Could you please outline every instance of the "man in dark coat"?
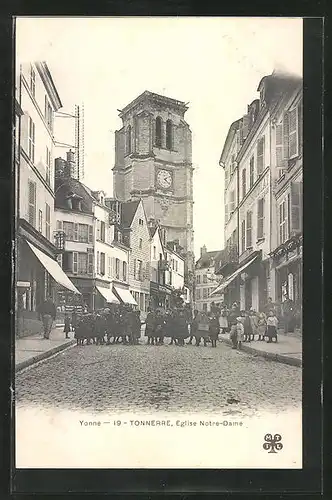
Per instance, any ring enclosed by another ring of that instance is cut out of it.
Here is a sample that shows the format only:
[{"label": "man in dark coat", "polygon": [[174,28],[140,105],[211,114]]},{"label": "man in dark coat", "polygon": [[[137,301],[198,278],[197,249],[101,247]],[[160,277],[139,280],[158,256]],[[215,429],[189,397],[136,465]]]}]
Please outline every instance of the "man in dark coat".
[{"label": "man in dark coat", "polygon": [[56,309],[55,305],[50,296],[48,296],[48,298],[40,305],[39,310],[39,317],[41,320],[43,324],[44,336],[45,339],[49,339],[51,330],[52,328],[53,321],[55,320],[56,316]]},{"label": "man in dark coat", "polygon": [[282,308],[284,324],[284,332],[285,334],[289,333],[293,333],[295,328],[295,319],[294,306],[294,302],[286,295],[284,300],[282,304]]}]

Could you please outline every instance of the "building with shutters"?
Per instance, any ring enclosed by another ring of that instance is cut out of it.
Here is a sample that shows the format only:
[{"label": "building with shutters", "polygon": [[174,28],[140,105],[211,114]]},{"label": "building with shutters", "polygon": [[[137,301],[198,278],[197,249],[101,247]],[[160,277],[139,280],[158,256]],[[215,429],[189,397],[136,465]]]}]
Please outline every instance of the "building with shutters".
[{"label": "building with shutters", "polygon": [[219,283],[220,279],[215,273],[219,256],[222,251],[207,251],[205,244],[200,250],[200,258],[197,260],[195,268],[195,310],[210,312],[212,302],[216,303],[222,302],[224,298],[222,293],[216,297],[210,295],[215,290]]},{"label": "building with shutters", "polygon": [[302,81],[299,81],[293,92],[287,94],[274,110],[271,116],[272,121],[271,138],[273,144],[272,167],[272,189],[274,201],[273,218],[273,225],[275,229],[271,235],[271,278],[274,284],[275,292],[275,299],[279,304],[283,301],[286,295],[294,301],[298,314],[298,324],[301,325],[302,297],[302,224],[303,182],[302,163],[303,157],[302,120]]},{"label": "building with shutters", "polygon": [[[275,189],[276,172],[282,172],[276,166],[280,153],[276,146],[275,121],[290,99],[301,83],[298,78],[287,75],[280,75],[275,72],[263,78],[258,85],[259,99],[255,99],[248,107],[247,114],[232,124],[229,130],[223,149],[220,162],[225,171],[225,249],[219,261],[217,272],[225,279],[214,293],[224,291],[227,304],[238,300],[242,309],[262,310],[270,297],[277,299],[276,282],[270,255],[275,246],[277,204]],[[291,132],[285,127],[284,132],[285,139],[292,141]],[[278,130],[278,140],[280,140],[280,130]]]},{"label": "building with shutters", "polygon": [[49,294],[56,300],[56,289],[67,289],[74,293],[78,292],[56,261],[58,250],[54,243],[55,220],[54,213],[54,192],[53,153],[55,145],[53,129],[55,112],[63,106],[48,66],[45,62],[24,63],[16,68],[15,91],[16,100],[19,105],[20,121],[20,132],[15,141],[16,149],[15,161],[16,193],[16,226],[17,230],[16,261],[17,308],[18,312],[18,335],[22,335],[40,332],[37,309]]},{"label": "building with shutters", "polygon": [[141,312],[142,318],[144,318],[149,307],[150,295],[150,233],[146,216],[142,200],[138,200],[130,202],[121,202],[108,198],[106,203],[110,206],[114,206],[115,210],[120,216],[119,218],[122,230],[122,241],[130,250],[128,273],[129,289]]},{"label": "building with shutters", "polygon": [[55,179],[56,193],[55,206],[56,226],[58,234],[63,233],[64,241],[62,252],[58,257],[61,267],[77,288],[81,292],[83,300],[90,310],[103,308],[109,303],[120,303],[121,299],[117,295],[116,291],[119,287],[129,294],[128,268],[130,249],[124,244],[121,231],[116,226],[117,219],[116,212],[106,204],[105,192],[101,191],[93,191],[72,176],[74,172],[74,155],[70,150],[67,154],[67,159],[57,158],[55,162]]}]

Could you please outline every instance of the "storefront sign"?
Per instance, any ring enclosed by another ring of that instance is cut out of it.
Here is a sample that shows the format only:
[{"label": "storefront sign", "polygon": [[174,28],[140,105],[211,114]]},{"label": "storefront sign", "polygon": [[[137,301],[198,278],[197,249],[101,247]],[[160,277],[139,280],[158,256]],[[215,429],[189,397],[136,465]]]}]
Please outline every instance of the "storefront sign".
[{"label": "storefront sign", "polygon": [[150,293],[158,293],[171,294],[171,290],[164,286],[154,282],[151,282],[150,285]]}]

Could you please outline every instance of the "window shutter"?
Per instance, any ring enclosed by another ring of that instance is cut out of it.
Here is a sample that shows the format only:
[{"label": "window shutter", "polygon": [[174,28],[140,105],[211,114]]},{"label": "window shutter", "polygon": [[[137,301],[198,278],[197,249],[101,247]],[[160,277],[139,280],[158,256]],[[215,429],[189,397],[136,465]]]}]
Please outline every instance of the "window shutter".
[{"label": "window shutter", "polygon": [[20,130],[21,128],[20,137],[20,143],[22,148],[27,155],[29,154],[29,145],[28,147],[29,142],[28,138],[29,136],[29,115],[26,111],[21,117]]},{"label": "window shutter", "polygon": [[276,164],[278,168],[282,165],[283,157],[283,128],[282,123],[281,123],[276,126]]},{"label": "window shutter", "polygon": [[91,251],[89,252],[90,249],[88,249],[88,274],[93,275],[93,258],[94,256],[93,251]]},{"label": "window shutter", "polygon": [[246,230],[246,227],[245,220],[243,220],[241,226],[241,249],[243,253],[245,249]]},{"label": "window shutter", "polygon": [[300,183],[294,182],[291,185],[291,235],[295,234],[301,230],[301,188]]},{"label": "window shutter", "polygon": [[134,279],[136,279],[136,259],[133,259],[133,271]]},{"label": "window shutter", "polygon": [[146,280],[150,280],[150,264],[148,261],[146,264],[145,270],[145,274],[144,279]]},{"label": "window shutter", "polygon": [[73,252],[73,274],[77,274],[78,272],[78,254],[77,252]]},{"label": "window shutter", "polygon": [[93,226],[89,225],[88,228],[88,242],[91,243],[93,242]]},{"label": "window shutter", "polygon": [[262,198],[258,200],[257,219],[257,239],[260,239],[264,237],[264,198]]},{"label": "window shutter", "polygon": [[288,113],[286,113],[284,114],[283,123],[283,156],[285,160],[288,160],[289,158],[289,120]]},{"label": "window shutter", "polygon": [[246,237],[247,241],[246,242],[246,247],[248,248],[252,246],[252,212],[247,212],[247,226]]},{"label": "window shutter", "polygon": [[291,196],[289,193],[287,196],[287,213],[286,217],[287,219],[287,223],[286,228],[287,226],[287,231],[285,241],[290,237],[291,231]]},{"label": "window shutter", "polygon": [[298,153],[298,110],[299,109],[295,108],[288,112],[288,117],[289,139],[289,157],[293,157],[297,155]]},{"label": "window shutter", "polygon": [[29,181],[28,187],[29,185],[28,213],[28,220],[30,224],[34,227],[36,226],[36,185],[34,182],[30,181]]},{"label": "window shutter", "polygon": [[302,135],[303,123],[303,106],[302,97],[298,106],[298,146],[299,154],[302,154],[303,148],[303,139]]},{"label": "window shutter", "polygon": [[105,253],[101,252],[100,255],[100,273],[101,275],[105,275]]},{"label": "window shutter", "polygon": [[78,241],[78,223],[74,223],[74,241]]}]

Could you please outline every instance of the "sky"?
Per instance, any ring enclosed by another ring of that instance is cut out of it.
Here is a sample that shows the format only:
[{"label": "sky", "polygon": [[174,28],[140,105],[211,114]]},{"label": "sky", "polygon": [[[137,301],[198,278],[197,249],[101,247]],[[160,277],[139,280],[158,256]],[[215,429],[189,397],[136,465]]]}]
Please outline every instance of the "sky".
[{"label": "sky", "polygon": [[[208,250],[218,250],[224,247],[224,173],[218,162],[230,124],[245,114],[249,103],[258,97],[257,89],[260,79],[277,68],[302,76],[302,18],[156,17],[113,17],[96,18],[46,17],[24,18],[16,19],[16,54],[20,62],[46,60],[63,105],[62,112],[74,113],[75,104],[84,104],[85,126],[85,174],[83,182],[95,190],[102,189],[109,195],[113,195],[112,170],[114,163],[114,131],[122,127],[118,111],[145,90],[161,94],[189,103],[185,117],[191,128],[193,141],[195,257],[204,243]],[[68,144],[74,144],[74,121],[69,118],[56,118],[55,140]],[[55,157],[64,156],[69,148],[56,148]]]}]

